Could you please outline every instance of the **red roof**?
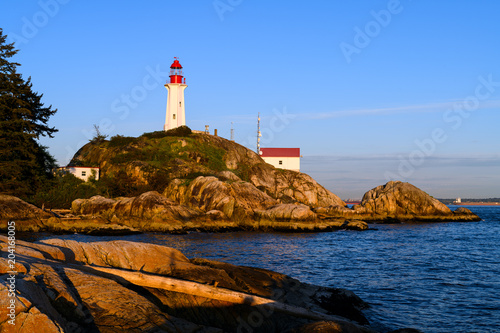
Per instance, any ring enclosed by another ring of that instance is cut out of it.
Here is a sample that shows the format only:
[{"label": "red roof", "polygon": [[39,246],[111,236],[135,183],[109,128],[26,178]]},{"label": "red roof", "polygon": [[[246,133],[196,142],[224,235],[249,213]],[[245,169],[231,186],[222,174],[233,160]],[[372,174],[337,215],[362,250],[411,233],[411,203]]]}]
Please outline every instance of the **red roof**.
[{"label": "red roof", "polygon": [[80,166],[67,166],[63,167],[58,167],[58,169],[74,168],[85,168],[96,169],[100,169],[100,167],[96,167]]},{"label": "red roof", "polygon": [[261,148],[260,151],[260,156],[263,157],[300,157],[300,148]]},{"label": "red roof", "polygon": [[182,67],[178,60],[176,59],[175,59],[170,68],[182,68]]}]

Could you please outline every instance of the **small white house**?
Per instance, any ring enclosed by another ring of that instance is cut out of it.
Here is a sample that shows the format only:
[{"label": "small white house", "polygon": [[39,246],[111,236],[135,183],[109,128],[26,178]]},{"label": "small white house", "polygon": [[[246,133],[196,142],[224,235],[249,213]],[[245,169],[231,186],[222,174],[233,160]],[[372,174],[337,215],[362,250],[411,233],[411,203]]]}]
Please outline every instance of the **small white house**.
[{"label": "small white house", "polygon": [[63,172],[68,172],[72,174],[76,177],[81,179],[85,181],[88,181],[91,176],[94,176],[95,180],[99,180],[99,173],[100,169],[99,167],[95,167],[71,166],[72,167],[69,166],[65,167],[61,167],[57,169]]},{"label": "small white house", "polygon": [[291,170],[299,172],[300,170],[300,148],[260,148],[260,155],[264,160],[265,162],[270,164],[277,168]]}]

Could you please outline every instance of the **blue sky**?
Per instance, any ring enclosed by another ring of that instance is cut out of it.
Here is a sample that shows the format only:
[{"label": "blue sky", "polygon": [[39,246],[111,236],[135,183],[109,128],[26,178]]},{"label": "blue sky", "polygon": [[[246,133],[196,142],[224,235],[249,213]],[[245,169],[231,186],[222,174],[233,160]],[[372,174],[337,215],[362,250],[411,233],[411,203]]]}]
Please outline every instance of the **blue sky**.
[{"label": "blue sky", "polygon": [[36,91],[44,94],[43,102],[59,110],[49,123],[59,129],[54,139],[41,139],[62,166],[94,134],[92,125],[97,124],[104,134],[134,136],[163,128],[167,93],[163,85],[174,56],[180,57],[188,87],[185,92],[187,125],[200,131],[207,124],[229,139],[232,121],[237,142],[255,150],[256,120],[259,111],[262,119],[263,147],[300,147],[303,156],[301,169],[342,198],[361,198],[364,192],[391,179],[407,180],[435,197],[500,197],[500,67],[500,40],[499,1],[377,1],[264,1],[258,0],[110,1],[42,0],[27,2],[0,1],[0,25],[19,50],[15,60],[23,65],[18,69],[25,77],[31,76]]}]

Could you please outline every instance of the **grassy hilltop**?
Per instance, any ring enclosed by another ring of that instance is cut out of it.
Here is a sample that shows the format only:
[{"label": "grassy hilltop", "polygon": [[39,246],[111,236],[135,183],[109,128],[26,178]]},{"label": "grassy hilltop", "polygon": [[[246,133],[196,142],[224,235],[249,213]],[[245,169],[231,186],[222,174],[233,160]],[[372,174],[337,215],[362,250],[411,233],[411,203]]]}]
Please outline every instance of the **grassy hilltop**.
[{"label": "grassy hilltop", "polygon": [[[115,136],[109,140],[98,140],[90,142],[78,151],[70,163],[71,166],[89,166],[101,168],[102,189],[106,191],[109,196],[126,196],[135,195],[152,190],[162,192],[171,180],[176,178],[193,179],[201,175],[212,175],[228,169],[225,161],[230,150],[235,150],[239,151],[246,148],[218,137],[192,133],[188,127],[182,127],[166,132],[161,131],[146,133],[138,137]],[[245,172],[249,168],[241,167],[238,162],[233,171],[242,179],[247,180],[248,176]],[[249,162],[256,163],[249,158],[244,161],[243,166],[247,166]]]}]

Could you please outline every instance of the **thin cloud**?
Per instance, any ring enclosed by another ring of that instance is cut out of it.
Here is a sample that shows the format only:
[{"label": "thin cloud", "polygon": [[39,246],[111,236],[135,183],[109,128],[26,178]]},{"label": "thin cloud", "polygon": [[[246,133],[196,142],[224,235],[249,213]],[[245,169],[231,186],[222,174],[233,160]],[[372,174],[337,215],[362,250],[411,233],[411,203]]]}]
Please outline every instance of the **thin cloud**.
[{"label": "thin cloud", "polygon": [[[418,113],[443,112],[454,108],[457,104],[461,104],[465,100],[452,101],[435,103],[415,105],[402,106],[386,108],[373,108],[365,109],[343,110],[327,112],[313,113],[315,112],[298,114],[301,117],[308,119],[325,119],[366,115],[383,115],[407,113]],[[486,101],[482,101],[475,110],[498,108],[500,108],[500,100],[490,100]]]},{"label": "thin cloud", "polygon": [[[334,162],[367,161],[392,161],[396,160],[399,161],[406,153],[400,152],[402,153],[386,154],[377,154],[355,155],[305,155],[302,163],[307,164],[313,164],[329,162],[336,163]],[[457,154],[453,155],[439,155],[427,156],[425,160],[432,161],[436,161],[444,163],[457,163],[461,162],[463,163],[467,162],[472,163],[500,163],[500,154],[467,154],[467,156]]]}]

